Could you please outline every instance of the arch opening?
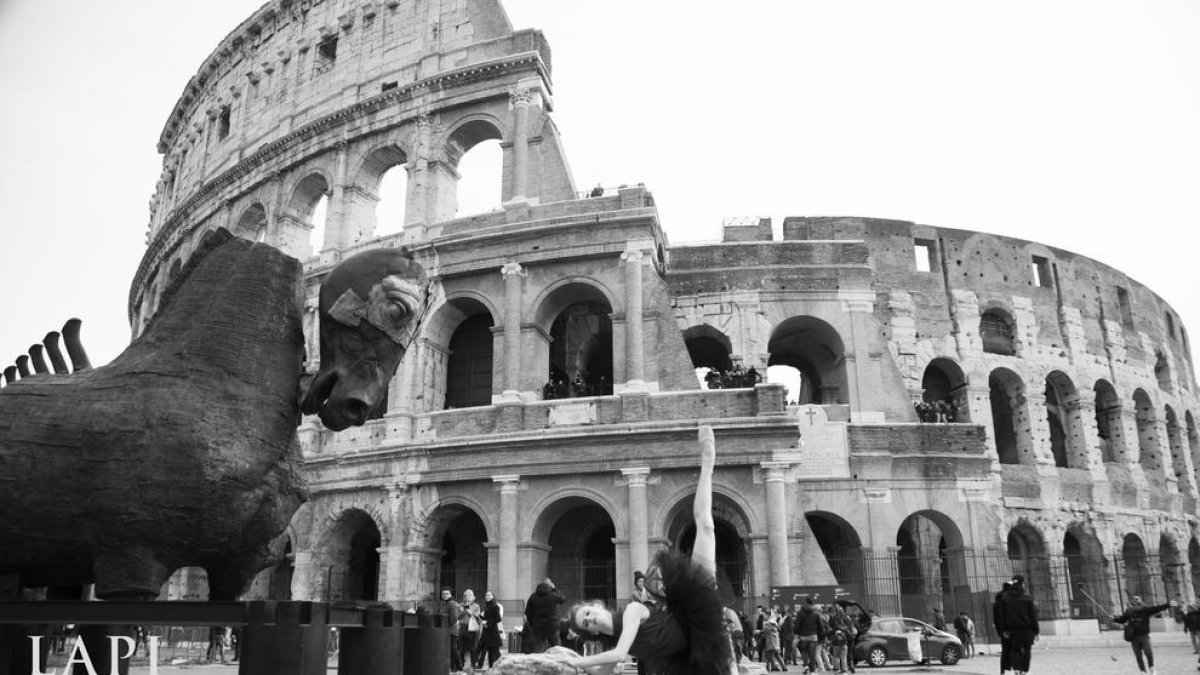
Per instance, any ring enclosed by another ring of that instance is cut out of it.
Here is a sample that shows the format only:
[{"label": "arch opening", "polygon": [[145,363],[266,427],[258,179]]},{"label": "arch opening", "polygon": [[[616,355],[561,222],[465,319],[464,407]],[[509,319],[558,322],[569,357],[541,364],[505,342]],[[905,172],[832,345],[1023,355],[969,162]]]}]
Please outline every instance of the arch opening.
[{"label": "arch opening", "polygon": [[1029,436],[1028,419],[1025,409],[1024,385],[1020,378],[1010,370],[999,367],[989,375],[989,395],[992,414],[992,431],[1000,463],[1005,464],[1033,463],[1033,458],[1029,448]]},{"label": "arch opening", "polygon": [[550,547],[547,563],[547,573],[569,602],[594,599],[603,600],[608,606],[615,607],[616,599],[615,525],[607,512],[600,505],[579,498],[574,506],[568,507],[556,520],[550,529],[547,542]]},{"label": "arch opening", "polygon": [[1103,461],[1107,463],[1114,463],[1119,461],[1123,445],[1121,435],[1121,405],[1114,388],[1108,381],[1101,379],[1094,384],[1095,404],[1095,419]]},{"label": "arch opening", "polygon": [[1010,314],[1005,310],[998,308],[992,308],[985,311],[980,318],[979,332],[984,352],[993,354],[1010,356],[1016,354],[1015,337],[1015,324]]},{"label": "arch opening", "polygon": [[931,360],[926,367],[922,377],[922,392],[921,399],[916,405],[916,411],[919,419],[923,422],[950,422],[969,421],[969,406],[967,400],[966,379],[960,367],[951,359],[941,357]]},{"label": "arch opening", "polygon": [[775,328],[768,343],[768,374],[771,366],[790,366],[800,373],[800,391],[796,399],[799,404],[844,404],[849,402],[845,369],[844,344],[839,334],[829,323],[810,315],[788,318]]}]

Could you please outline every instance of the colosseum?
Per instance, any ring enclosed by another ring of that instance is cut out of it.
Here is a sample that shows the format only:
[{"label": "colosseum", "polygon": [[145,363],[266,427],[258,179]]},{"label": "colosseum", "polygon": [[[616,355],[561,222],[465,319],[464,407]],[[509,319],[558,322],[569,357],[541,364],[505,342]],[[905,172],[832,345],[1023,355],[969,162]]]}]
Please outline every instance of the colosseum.
[{"label": "colosseum", "polygon": [[[776,238],[770,220],[726,223],[719,244],[673,244],[666,239],[649,185],[581,191],[573,180],[552,115],[551,50],[539,30],[514,29],[497,0],[271,0],[223,39],[183,90],[160,135],[163,171],[152,202],[147,250],[132,282],[128,309],[136,331],[154,314],[160,294],[206,230],[222,227],[305,260],[313,313],[317,283],[336,261],[363,248],[407,246],[437,281],[437,299],[391,385],[385,412],[362,427],[336,435],[307,418],[300,429],[311,496],[278,544],[281,563],[260,575],[252,591],[261,597],[327,600],[374,599],[409,608],[443,585],[493,591],[515,617],[535,584],[548,575],[569,598],[628,599],[633,577],[662,547],[688,547],[697,425],[714,427],[720,456],[715,482],[719,564],[735,600],[749,609],[787,586],[838,586],[878,612],[927,617],[934,605],[985,615],[986,602],[1008,575],[1023,571],[1046,619],[1044,634],[1098,631],[1096,604],[1120,606],[1129,595],[1192,598],[1200,585],[1196,468],[1200,465],[1196,386],[1186,330],[1160,296],[1106,264],[1037,242],[874,217],[788,217]],[[484,142],[500,147],[499,207],[485,213],[459,213],[460,159]],[[403,180],[403,223],[387,228],[375,214],[385,174]],[[306,320],[309,359],[319,353],[311,312]]]}]

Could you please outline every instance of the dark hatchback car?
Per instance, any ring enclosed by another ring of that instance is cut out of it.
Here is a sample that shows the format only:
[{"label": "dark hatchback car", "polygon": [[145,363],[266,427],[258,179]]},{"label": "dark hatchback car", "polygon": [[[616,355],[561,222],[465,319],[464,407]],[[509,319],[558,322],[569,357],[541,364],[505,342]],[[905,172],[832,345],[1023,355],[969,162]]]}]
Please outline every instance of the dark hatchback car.
[{"label": "dark hatchback car", "polygon": [[963,646],[958,638],[953,634],[935,629],[930,625],[914,619],[901,617],[883,618],[874,618],[868,630],[859,636],[854,648],[854,658],[858,661],[864,661],[872,667],[881,667],[890,659],[910,661],[909,636],[915,634],[919,636],[924,662],[930,663],[938,661],[946,665],[955,665],[963,656]]}]

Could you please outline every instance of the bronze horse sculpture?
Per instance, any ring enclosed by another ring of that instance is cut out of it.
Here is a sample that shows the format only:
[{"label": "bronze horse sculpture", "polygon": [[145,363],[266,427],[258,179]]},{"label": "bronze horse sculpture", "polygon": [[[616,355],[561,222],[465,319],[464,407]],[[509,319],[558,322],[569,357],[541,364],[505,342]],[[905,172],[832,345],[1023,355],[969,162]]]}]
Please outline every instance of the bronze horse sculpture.
[{"label": "bronze horse sculpture", "polygon": [[270,541],[282,533],[306,495],[300,473],[301,455],[296,432],[301,412],[316,413],[334,431],[362,423],[379,410],[388,384],[425,308],[426,276],[405,249],[379,249],[351,256],[328,274],[320,298],[321,367],[315,376],[303,376],[303,272],[300,262],[272,248],[218,230],[208,233],[182,272],[164,294],[159,309],[144,332],[109,365],[65,375],[38,371],[0,389],[0,574],[19,573],[21,587],[70,586],[93,582],[100,598],[152,598],[177,568],[197,565],[207,569],[211,600],[236,599],[258,572],[272,563]]}]

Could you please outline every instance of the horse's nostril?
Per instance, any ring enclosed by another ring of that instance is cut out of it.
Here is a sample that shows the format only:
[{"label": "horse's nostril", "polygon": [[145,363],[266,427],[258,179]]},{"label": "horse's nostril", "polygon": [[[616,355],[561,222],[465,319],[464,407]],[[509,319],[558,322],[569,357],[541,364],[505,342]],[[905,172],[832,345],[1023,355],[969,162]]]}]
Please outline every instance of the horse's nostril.
[{"label": "horse's nostril", "polygon": [[366,419],[369,412],[369,407],[364,401],[357,399],[348,399],[344,405],[344,409],[345,413],[348,418],[356,420],[360,422]]}]

